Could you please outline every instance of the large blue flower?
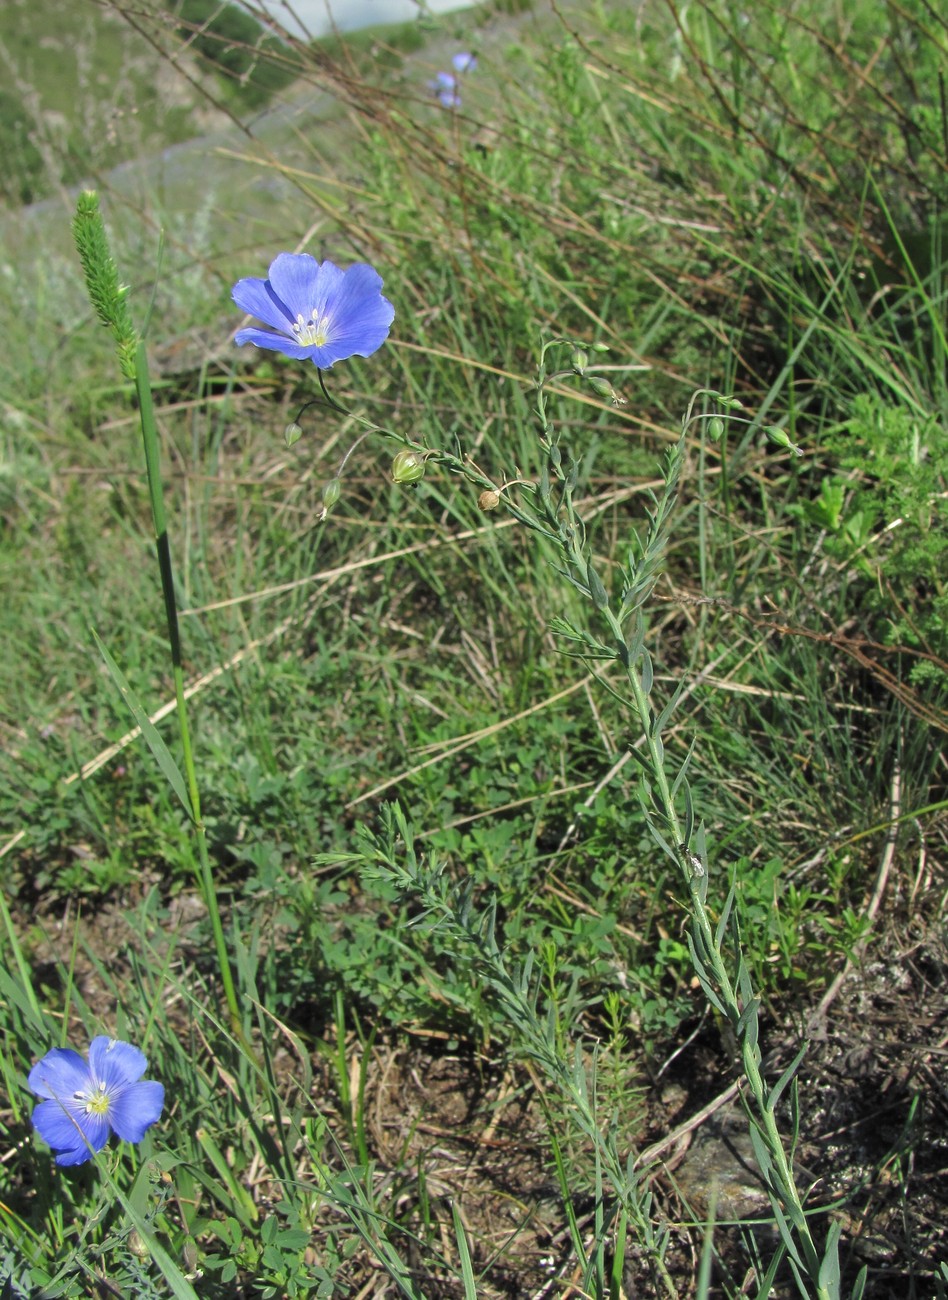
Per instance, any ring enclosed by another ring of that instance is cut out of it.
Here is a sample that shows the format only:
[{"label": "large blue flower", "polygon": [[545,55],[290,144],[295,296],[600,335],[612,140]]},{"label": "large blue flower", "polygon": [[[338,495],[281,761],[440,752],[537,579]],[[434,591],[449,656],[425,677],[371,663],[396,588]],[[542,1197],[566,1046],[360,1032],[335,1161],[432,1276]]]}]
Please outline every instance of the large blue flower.
[{"label": "large blue flower", "polygon": [[319,263],[309,254],[281,253],[271,262],[267,279],[245,278],[235,283],[231,295],[240,308],[264,323],[268,328],[249,327],[239,330],[234,337],[238,346],[248,342],[263,348],[279,351],[294,359],[311,359],[321,370],[353,355],[370,356],[387,338],[394,315],[394,307],[381,293],[382,277],[368,264],[356,264],[343,271],[330,261]]},{"label": "large blue flower", "polygon": [[31,1070],[27,1081],[32,1092],[44,1099],[33,1110],[32,1121],[36,1132],[55,1152],[58,1165],[78,1165],[105,1146],[111,1129],[123,1140],[140,1143],[147,1129],[161,1116],[165,1090],[160,1083],[141,1079],[148,1065],[142,1051],[127,1043],[100,1035],[91,1041],[88,1061],[71,1049],[53,1048]]}]

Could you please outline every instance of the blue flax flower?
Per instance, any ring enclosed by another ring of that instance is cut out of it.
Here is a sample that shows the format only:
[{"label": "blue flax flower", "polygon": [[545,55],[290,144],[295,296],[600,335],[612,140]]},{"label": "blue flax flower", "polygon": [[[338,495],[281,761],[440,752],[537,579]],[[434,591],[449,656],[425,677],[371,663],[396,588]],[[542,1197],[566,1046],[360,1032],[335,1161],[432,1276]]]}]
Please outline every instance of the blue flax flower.
[{"label": "blue flax flower", "polygon": [[80,1165],[105,1146],[111,1129],[123,1140],[138,1143],[161,1114],[165,1090],[159,1082],[142,1080],[148,1061],[139,1049],[127,1043],[99,1035],[91,1041],[88,1061],[71,1049],[53,1048],[31,1069],[28,1079],[29,1088],[43,1100],[33,1110],[32,1121],[37,1134],[56,1152],[57,1165]]},{"label": "blue flax flower", "polygon": [[471,52],[457,52],[452,58],[452,65],[457,73],[462,74],[466,72],[475,70],[477,66],[477,59]]},{"label": "blue flax flower", "polygon": [[438,72],[433,80],[428,83],[429,89],[435,94],[442,106],[447,109],[458,109],[461,105],[461,100],[457,88],[456,79],[452,74],[445,72]]},{"label": "blue flax flower", "polygon": [[395,314],[393,305],[381,295],[382,279],[368,264],[354,264],[344,271],[328,260],[320,263],[309,254],[280,253],[270,264],[268,278],[244,278],[234,285],[231,296],[241,309],[264,323],[268,328],[249,327],[239,330],[234,337],[238,346],[248,342],[299,360],[311,359],[322,370],[355,354],[367,357],[376,351],[386,339]]}]

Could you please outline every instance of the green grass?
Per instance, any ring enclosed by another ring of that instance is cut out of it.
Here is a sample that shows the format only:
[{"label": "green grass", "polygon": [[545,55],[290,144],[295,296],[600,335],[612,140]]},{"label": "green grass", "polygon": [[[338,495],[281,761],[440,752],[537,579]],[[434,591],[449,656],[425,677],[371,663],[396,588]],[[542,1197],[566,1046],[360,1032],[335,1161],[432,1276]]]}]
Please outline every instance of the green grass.
[{"label": "green grass", "polygon": [[[708,906],[717,924],[730,886],[772,1086],[792,1059],[809,1015],[846,962],[884,964],[910,930],[935,970],[944,858],[946,725],[944,187],[948,156],[935,96],[948,34],[925,4],[764,7],[750,24],[721,0],[686,7],[598,5],[566,18],[484,10],[299,51],[303,73],[266,115],[174,168],[101,176],[102,206],[136,322],[151,309],[149,337],[196,758],[214,877],[244,1018],[229,1024],[194,878],[199,858],[190,826],[141,738],[108,753],[133,725],[90,635],[93,626],[150,712],[174,698],[134,399],[88,306],[64,211],[3,222],[0,297],[11,327],[0,364],[0,629],[11,650],[0,667],[6,921],[0,1009],[6,1089],[0,1272],[12,1295],[90,1295],[95,1275],[132,1294],[354,1295],[385,1280],[404,1295],[528,1295],[556,1275],[598,1297],[631,1293],[626,1258],[642,1294],[691,1294],[703,1241],[714,1256],[713,1295],[737,1295],[754,1249],[773,1253],[675,1200],[659,1174],[650,1208],[624,1162],[675,1126],[658,1100],[681,1064],[691,1114],[729,1081],[738,1059],[735,1027],[706,1001],[688,947],[689,890],[653,836],[629,685],[616,662],[571,658],[551,619],[604,636],[581,590],[563,579],[560,546],[477,506],[479,488],[436,455],[415,487],[390,482],[393,441],[370,436],[347,461],[338,502],[324,519],[321,494],[362,429],[355,418],[311,406],[290,449],[282,432],[318,390],[312,368],[228,343],[239,322],[228,288],[287,248],[378,267],[397,315],[385,349],[328,372],[331,394],[356,415],[470,464],[497,484],[541,475],[534,386],[540,340],[556,335],[609,346],[590,363],[628,402],[616,408],[568,373],[546,395],[596,570],[616,599],[691,392],[704,386],[741,398],[720,438],[706,420],[690,426],[664,566],[646,608],[656,710],[685,686],[662,735],[669,773],[683,767],[708,844]],[[60,1176],[29,1130],[28,1065],[52,1046],[103,1031],[141,1044],[169,1099],[141,1149],[110,1148],[105,1167]],[[895,1246],[880,1260],[859,1253],[863,1235],[892,1230],[883,1207],[864,1220],[866,1189],[890,1178],[891,1152],[841,1191],[843,1295],[869,1257],[866,1295],[934,1293],[938,1211],[917,1178]],[[91,56],[90,97],[108,73],[140,108],[142,150],[180,138],[135,77],[155,56],[118,8],[72,37]],[[478,52],[457,116],[440,111],[425,84],[459,47]],[[826,1064],[799,1073],[805,1165],[824,1170],[815,1093]],[[56,109],[40,59],[18,51],[23,105]],[[938,1116],[916,1124],[910,1095],[903,1118],[919,1170],[938,1148]],[[814,1233],[826,1238],[830,1193],[815,1190]],[[157,5],[134,21],[170,42]],[[798,1293],[778,1249],[776,1295]],[[177,756],[173,717],[157,725]]]}]

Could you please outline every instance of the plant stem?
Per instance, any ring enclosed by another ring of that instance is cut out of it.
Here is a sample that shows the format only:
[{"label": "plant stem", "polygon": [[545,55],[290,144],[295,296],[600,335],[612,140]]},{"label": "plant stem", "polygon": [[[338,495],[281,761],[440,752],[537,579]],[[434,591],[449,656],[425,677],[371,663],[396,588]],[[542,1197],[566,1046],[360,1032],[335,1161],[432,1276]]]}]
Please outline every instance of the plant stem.
[{"label": "plant stem", "polygon": [[145,347],[140,342],[135,352],[135,376],[150,498],[170,649],[178,720],[185,774],[198,853],[197,881],[211,924],[220,976],[233,1030],[242,1036],[240,1012],[210,863],[188,721],[174,579],[161,478],[159,445]]}]

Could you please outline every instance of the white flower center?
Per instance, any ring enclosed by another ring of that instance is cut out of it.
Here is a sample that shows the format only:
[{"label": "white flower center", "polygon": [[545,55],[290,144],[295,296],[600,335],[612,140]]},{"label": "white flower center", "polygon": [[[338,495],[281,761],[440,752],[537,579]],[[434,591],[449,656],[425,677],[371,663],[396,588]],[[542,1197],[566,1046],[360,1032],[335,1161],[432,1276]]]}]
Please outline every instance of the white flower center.
[{"label": "white flower center", "polygon": [[296,322],[291,327],[298,343],[303,346],[324,346],[328,341],[330,329],[330,320],[325,316],[320,318],[315,307],[309,319],[304,319],[303,314],[298,314]]},{"label": "white flower center", "polygon": [[75,1100],[82,1102],[86,1113],[104,1115],[108,1113],[110,1106],[110,1098],[105,1084],[100,1083],[91,1091],[80,1091],[75,1094]]}]

